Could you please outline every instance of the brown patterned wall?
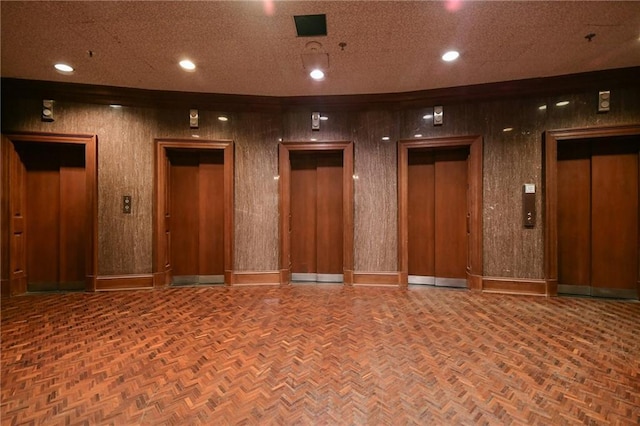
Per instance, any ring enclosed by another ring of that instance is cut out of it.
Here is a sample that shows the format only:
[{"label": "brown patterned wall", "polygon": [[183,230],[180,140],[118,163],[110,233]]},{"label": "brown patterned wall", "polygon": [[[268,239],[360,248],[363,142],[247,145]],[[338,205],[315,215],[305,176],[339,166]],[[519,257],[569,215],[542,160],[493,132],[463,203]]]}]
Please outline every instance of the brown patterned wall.
[{"label": "brown patterned wall", "polygon": [[[398,132],[398,113],[383,111],[368,111],[357,114],[354,120],[354,167],[355,171],[354,192],[355,215],[354,220],[354,270],[361,272],[386,271],[397,271],[397,179],[396,164]],[[382,140],[386,135],[390,140]]]},{"label": "brown patterned wall", "polygon": [[[152,145],[156,124],[156,112],[150,109],[136,108],[115,109],[105,105],[93,105],[57,102],[54,108],[55,122],[44,122],[40,120],[40,102],[20,101],[13,108],[3,110],[3,132],[14,131],[96,134],[98,138],[98,275],[142,274],[151,272],[152,246],[152,228],[153,154]],[[132,195],[133,214],[122,214],[122,195]]]},{"label": "brown patterned wall", "polygon": [[[419,133],[425,138],[481,134],[484,139],[483,206],[484,276],[543,279],[542,133],[552,129],[637,124],[640,120],[640,90],[636,87],[612,92],[612,108],[608,114],[596,114],[597,92],[464,104],[444,105],[444,126],[434,127],[430,120],[421,118],[432,108],[361,111],[320,111],[329,117],[318,132],[311,132],[311,108],[265,113],[232,113],[226,123],[217,120],[218,112],[200,110],[200,129],[189,130],[187,110],[143,108],[112,109],[107,106],[59,102],[55,106],[56,121],[49,123],[40,122],[40,102],[29,100],[12,101],[3,107],[2,132],[25,131],[98,134],[99,175],[99,275],[151,273],[153,162],[153,142],[155,138],[176,138],[233,139],[236,151],[235,200],[235,269],[239,271],[278,270],[277,163],[277,147],[280,138],[285,141],[309,141],[312,137],[322,141],[355,141],[355,183],[354,193],[355,270],[365,272],[397,270],[397,219],[396,140],[411,139]],[[536,183],[538,223],[534,229],[523,229],[521,215],[521,192],[523,183]],[[134,215],[121,214],[121,197],[125,194],[134,196]],[[571,103],[563,108],[555,107],[555,102],[567,98]],[[546,111],[537,109],[542,104],[548,104]],[[514,127],[512,132],[503,132],[504,127]],[[388,133],[390,142],[380,140]]]},{"label": "brown patterned wall", "polygon": [[235,150],[235,271],[275,271],[279,269],[278,220],[278,172],[277,157],[279,138],[281,138],[281,123],[280,116],[276,114],[238,113],[233,117]]}]

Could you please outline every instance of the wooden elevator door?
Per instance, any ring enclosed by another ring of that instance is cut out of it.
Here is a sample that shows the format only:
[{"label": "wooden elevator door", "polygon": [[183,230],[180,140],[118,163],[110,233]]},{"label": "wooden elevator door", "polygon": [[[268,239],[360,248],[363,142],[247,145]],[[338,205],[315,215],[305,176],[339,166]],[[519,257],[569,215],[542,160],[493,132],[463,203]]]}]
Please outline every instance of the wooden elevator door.
[{"label": "wooden elevator door", "polygon": [[468,164],[469,148],[448,149],[409,149],[408,164],[408,265],[409,283],[457,287],[467,287],[466,274],[468,259],[468,235],[467,224]]},{"label": "wooden elevator door", "polygon": [[23,189],[26,205],[24,217],[26,230],[26,271],[28,291],[50,291],[85,290],[86,268],[85,241],[86,237],[86,192],[85,151],[83,145],[67,144],[16,143],[16,150],[24,167],[26,178]]},{"label": "wooden elevator door", "polygon": [[290,228],[292,281],[343,282],[343,161],[341,152],[292,152],[290,157],[291,167],[291,187],[290,191],[291,213]]},{"label": "wooden elevator door", "polygon": [[587,140],[558,143],[558,277],[560,293],[613,297],[638,298],[640,283],[639,258],[640,254],[639,217],[639,172],[640,142],[637,137]]},{"label": "wooden elevator door", "polygon": [[219,150],[169,150],[167,154],[169,162],[169,210],[170,260],[173,284],[216,284],[224,282],[224,154]]}]

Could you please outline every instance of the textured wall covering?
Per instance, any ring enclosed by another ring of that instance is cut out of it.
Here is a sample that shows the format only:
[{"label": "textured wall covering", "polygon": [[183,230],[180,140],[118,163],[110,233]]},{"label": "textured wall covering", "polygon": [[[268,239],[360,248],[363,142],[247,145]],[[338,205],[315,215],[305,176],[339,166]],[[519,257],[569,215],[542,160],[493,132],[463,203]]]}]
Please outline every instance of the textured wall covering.
[{"label": "textured wall covering", "polygon": [[[534,100],[515,102],[496,102],[480,107],[485,113],[486,124],[484,136],[483,211],[484,252],[492,255],[484,255],[484,276],[528,278],[543,278],[543,230],[542,221],[541,128],[544,112],[537,109],[541,103]],[[536,184],[537,226],[532,229],[524,229],[522,217],[522,186],[526,183]],[[503,131],[509,128],[514,130]]]},{"label": "textured wall covering", "polygon": [[[397,271],[397,202],[396,141],[398,137],[398,114],[384,111],[372,111],[357,114],[354,119],[355,164],[354,199],[355,209],[354,216],[354,270],[367,272],[376,271]],[[386,135],[390,140],[382,140]]]},{"label": "textured wall covering", "polygon": [[[483,275],[492,277],[544,278],[543,266],[544,219],[543,214],[542,135],[546,130],[640,123],[640,90],[636,87],[612,92],[612,108],[608,114],[597,114],[597,93],[567,93],[562,96],[546,96],[444,105],[444,125],[436,127],[424,115],[433,112],[431,107],[400,110],[319,110],[330,119],[321,122],[320,132],[311,132],[311,107],[265,113],[249,112],[228,114],[230,121],[222,122],[217,119],[221,112],[200,110],[200,129],[189,129],[187,110],[155,108],[130,108],[114,109],[101,105],[58,102],[55,109],[56,121],[49,123],[40,122],[40,102],[36,100],[12,100],[10,105],[3,101],[2,132],[25,131],[98,134],[99,206],[99,275],[150,273],[152,261],[153,142],[156,138],[231,139],[235,144],[235,239],[234,268],[238,271],[270,271],[278,269],[278,189],[277,148],[279,141],[353,141],[355,145],[354,228],[354,270],[365,272],[397,270],[397,179],[396,140],[413,139],[419,133],[424,138],[481,134],[484,140],[483,167]],[[525,182],[537,185],[537,227],[526,230],[522,225],[521,208],[522,186]],[[121,196],[133,195],[134,211],[132,215],[121,214]],[[565,108],[554,106],[560,100],[571,101]],[[390,142],[382,141],[382,136],[390,136]],[[542,104],[548,105],[546,110],[537,109]]]},{"label": "textured wall covering", "polygon": [[281,135],[280,115],[248,113],[238,113],[233,119],[236,163],[235,174],[235,267],[236,271],[274,271],[279,269],[278,218],[278,182],[275,178],[278,174],[277,156],[279,139]]},{"label": "textured wall covering", "polygon": [[[3,108],[3,132],[16,131],[97,134],[98,141],[98,275],[151,273],[151,265],[153,170],[153,138],[156,126],[155,111],[149,109],[135,108],[114,109],[104,105],[93,105],[57,102],[54,109],[55,122],[41,122],[40,117],[40,102],[21,101],[11,108]],[[133,200],[132,214],[122,214],[122,195],[131,195]]]}]

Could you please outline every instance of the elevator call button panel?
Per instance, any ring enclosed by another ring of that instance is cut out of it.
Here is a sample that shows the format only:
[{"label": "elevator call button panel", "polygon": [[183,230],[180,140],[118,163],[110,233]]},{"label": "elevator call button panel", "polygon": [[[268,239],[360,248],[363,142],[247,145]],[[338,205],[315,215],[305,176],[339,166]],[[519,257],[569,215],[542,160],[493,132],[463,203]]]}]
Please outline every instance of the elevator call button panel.
[{"label": "elevator call button panel", "polygon": [[535,197],[536,191],[535,184],[523,184],[523,220],[525,228],[531,228],[535,227],[536,217],[536,202]]}]

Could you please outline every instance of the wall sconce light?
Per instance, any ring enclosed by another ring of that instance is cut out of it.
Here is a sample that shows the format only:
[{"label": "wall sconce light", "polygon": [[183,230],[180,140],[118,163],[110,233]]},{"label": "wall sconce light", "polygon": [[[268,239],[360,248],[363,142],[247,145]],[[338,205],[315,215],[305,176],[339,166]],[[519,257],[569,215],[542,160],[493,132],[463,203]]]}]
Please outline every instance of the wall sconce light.
[{"label": "wall sconce light", "polygon": [[599,91],[598,102],[598,112],[608,112],[610,109],[610,91],[606,90],[608,91]]},{"label": "wall sconce light", "polygon": [[197,129],[199,126],[199,117],[198,110],[196,109],[191,109],[189,115],[189,120],[190,128],[193,129]]},{"label": "wall sconce light", "polygon": [[53,108],[55,100],[43,100],[42,103],[41,117],[42,121],[47,122],[53,122],[55,118],[54,119],[54,115]]},{"label": "wall sconce light", "polygon": [[434,107],[433,116],[433,125],[435,126],[439,126],[443,124],[443,107],[441,106],[436,106]]},{"label": "wall sconce light", "polygon": [[320,129],[320,119],[321,121],[320,113],[318,112],[313,112],[311,118],[312,118],[312,122],[311,127],[312,131],[319,131]]}]

